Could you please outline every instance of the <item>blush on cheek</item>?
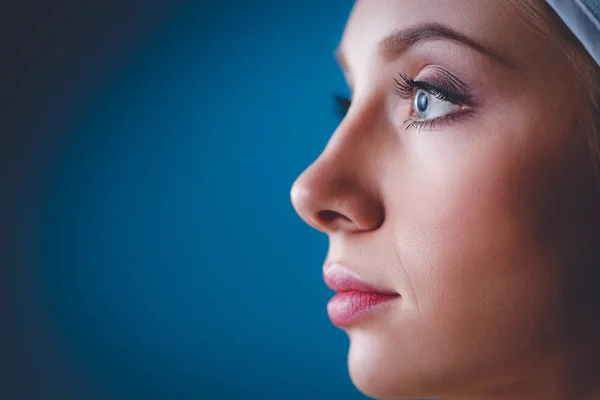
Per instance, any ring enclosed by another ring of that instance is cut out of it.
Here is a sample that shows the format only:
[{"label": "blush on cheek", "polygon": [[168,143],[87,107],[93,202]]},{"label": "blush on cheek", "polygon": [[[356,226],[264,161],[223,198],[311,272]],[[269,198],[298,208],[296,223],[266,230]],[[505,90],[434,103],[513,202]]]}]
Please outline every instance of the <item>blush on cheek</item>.
[{"label": "blush on cheek", "polygon": [[412,185],[403,201],[405,218],[396,222],[399,254],[414,289],[415,303],[422,319],[429,329],[424,332],[421,339],[438,346],[430,353],[449,354],[476,369],[486,365],[507,365],[525,354],[542,353],[543,342],[549,343],[561,329],[556,314],[562,312],[563,285],[560,278],[564,275],[560,246],[565,241],[564,233],[556,230],[553,238],[537,233],[539,225],[555,217],[550,212],[556,197],[569,186],[553,181],[547,165],[534,157],[516,157],[517,151],[508,144],[490,140],[465,152],[453,165],[440,168],[436,165],[425,165],[419,170],[427,172],[422,179],[406,180]]}]

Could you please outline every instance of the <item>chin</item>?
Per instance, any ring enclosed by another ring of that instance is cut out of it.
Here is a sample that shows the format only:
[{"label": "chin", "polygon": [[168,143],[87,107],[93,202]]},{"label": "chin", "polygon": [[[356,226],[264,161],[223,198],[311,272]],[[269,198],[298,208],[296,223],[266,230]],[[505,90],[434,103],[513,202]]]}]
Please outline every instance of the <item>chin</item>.
[{"label": "chin", "polygon": [[413,359],[397,347],[387,345],[378,338],[376,334],[361,332],[349,332],[350,342],[350,348],[348,358],[348,367],[351,380],[358,390],[368,397],[385,400],[398,399],[432,398],[435,391],[431,378],[420,373],[419,367],[409,360]]}]

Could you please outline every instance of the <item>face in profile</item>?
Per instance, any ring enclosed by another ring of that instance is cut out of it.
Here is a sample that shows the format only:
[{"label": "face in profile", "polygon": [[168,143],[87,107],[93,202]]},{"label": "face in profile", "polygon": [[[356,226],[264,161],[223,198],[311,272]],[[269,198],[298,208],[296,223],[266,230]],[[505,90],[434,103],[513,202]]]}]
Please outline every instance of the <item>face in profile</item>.
[{"label": "face in profile", "polygon": [[326,283],[338,292],[327,307],[333,323],[344,330],[351,340],[348,363],[352,381],[365,395],[380,398],[458,396],[462,398],[494,396],[512,398],[533,398],[586,387],[583,376],[568,369],[579,365],[591,372],[597,338],[594,266],[597,262],[598,215],[600,207],[585,129],[586,89],[576,77],[577,71],[554,39],[534,30],[527,14],[507,1],[420,0],[359,0],[351,13],[337,55],[353,96],[348,111],[319,158],[299,176],[292,189],[292,202],[304,221],[329,236],[329,249],[323,270]]}]

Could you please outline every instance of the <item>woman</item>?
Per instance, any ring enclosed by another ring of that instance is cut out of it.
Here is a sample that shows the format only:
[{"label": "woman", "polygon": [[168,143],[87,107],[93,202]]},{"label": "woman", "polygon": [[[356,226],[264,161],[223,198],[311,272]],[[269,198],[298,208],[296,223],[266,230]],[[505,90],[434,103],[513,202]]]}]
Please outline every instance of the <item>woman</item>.
[{"label": "woman", "polygon": [[452,0],[358,0],[349,19],[337,55],[353,95],[349,109],[321,155],[295,182],[291,195],[296,210],[307,223],[329,236],[330,247],[323,269],[326,284],[337,292],[328,305],[329,318],[350,336],[349,369],[352,380],[361,392],[375,398],[544,399],[600,399],[600,177],[599,173],[600,99],[599,32],[594,26],[595,0],[573,0],[548,4],[542,0],[480,1]]}]

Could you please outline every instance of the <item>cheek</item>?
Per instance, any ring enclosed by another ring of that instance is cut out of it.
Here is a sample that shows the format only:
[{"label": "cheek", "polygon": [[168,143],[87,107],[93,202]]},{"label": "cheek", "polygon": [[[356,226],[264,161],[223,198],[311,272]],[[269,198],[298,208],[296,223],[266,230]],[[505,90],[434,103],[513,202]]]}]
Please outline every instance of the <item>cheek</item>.
[{"label": "cheek", "polygon": [[545,164],[515,156],[519,153],[510,143],[490,140],[465,144],[458,156],[444,156],[443,152],[412,153],[418,155],[408,162],[400,189],[396,222],[397,244],[403,267],[410,278],[414,295],[413,304],[422,330],[418,332],[430,349],[442,345],[448,351],[462,355],[477,354],[480,359],[509,357],[507,348],[515,349],[515,353],[531,347],[531,343],[539,339],[540,329],[556,313],[560,296],[562,270],[553,240],[538,233],[554,215],[549,215],[548,202],[556,197],[549,188]]}]

